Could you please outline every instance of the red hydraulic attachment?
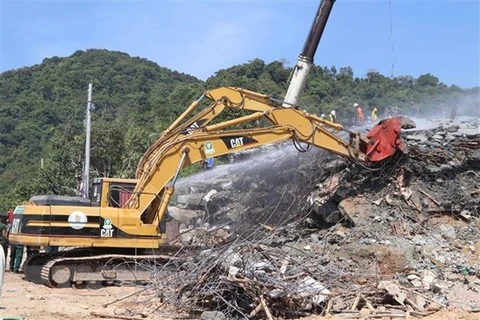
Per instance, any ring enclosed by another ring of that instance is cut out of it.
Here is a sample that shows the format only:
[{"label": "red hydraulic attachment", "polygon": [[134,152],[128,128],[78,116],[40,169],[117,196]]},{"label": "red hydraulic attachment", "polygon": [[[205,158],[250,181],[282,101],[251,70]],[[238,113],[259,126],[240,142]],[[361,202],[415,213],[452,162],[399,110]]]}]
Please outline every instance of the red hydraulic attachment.
[{"label": "red hydraulic attachment", "polygon": [[411,119],[404,117],[395,117],[393,118],[388,118],[381,121],[371,129],[367,135],[369,141],[366,154],[368,159],[373,162],[381,161],[393,155],[398,150],[407,153],[407,148],[403,140],[400,135],[402,129],[408,129],[417,127]]}]

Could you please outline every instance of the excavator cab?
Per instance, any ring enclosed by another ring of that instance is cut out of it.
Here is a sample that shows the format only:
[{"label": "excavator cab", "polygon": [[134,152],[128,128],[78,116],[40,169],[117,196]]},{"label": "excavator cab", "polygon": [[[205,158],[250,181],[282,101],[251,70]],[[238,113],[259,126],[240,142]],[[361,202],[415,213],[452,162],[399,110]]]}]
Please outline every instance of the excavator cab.
[{"label": "excavator cab", "polygon": [[26,203],[39,206],[79,206],[81,207],[88,206],[97,207],[95,206],[121,208],[125,204],[132,194],[138,181],[135,179],[111,178],[107,178],[95,178],[93,182],[93,190],[90,199],[76,196],[50,195],[32,196]]},{"label": "excavator cab", "polygon": [[110,178],[95,178],[93,181],[93,185],[91,197],[92,206],[109,207],[121,208],[127,202],[136,186],[138,180],[134,179]]}]

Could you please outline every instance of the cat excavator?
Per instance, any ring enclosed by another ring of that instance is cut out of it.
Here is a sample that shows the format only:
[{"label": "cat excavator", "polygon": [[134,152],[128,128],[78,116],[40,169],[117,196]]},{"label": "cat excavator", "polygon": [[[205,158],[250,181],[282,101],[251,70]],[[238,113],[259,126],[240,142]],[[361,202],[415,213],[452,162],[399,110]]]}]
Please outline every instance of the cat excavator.
[{"label": "cat excavator", "polygon": [[[170,218],[167,208],[175,190],[175,184],[182,169],[211,157],[217,157],[270,144],[291,140],[297,143],[305,143],[359,163],[365,166],[376,165],[399,152],[407,152],[406,147],[400,135],[401,129],[415,127],[414,123],[406,118],[390,118],[382,120],[366,134],[356,131],[347,131],[341,124],[333,123],[301,109],[296,102],[306,78],[297,76],[312,64],[314,50],[304,50],[308,55],[301,54],[290,83],[287,99],[281,100],[242,88],[222,87],[205,91],[200,98],[192,103],[162,134],[150,147],[139,162],[135,179],[100,178],[93,181],[92,199],[56,196],[34,196],[27,203],[15,207],[10,234],[10,243],[30,246],[67,247],[72,249],[34,255],[28,258],[24,265],[25,279],[53,287],[74,285],[81,286],[93,281],[134,281],[149,280],[152,274],[148,265],[173,260],[172,253],[178,254],[180,248],[173,246],[169,231]],[[333,1],[322,1],[306,42],[308,47],[317,45],[326,22]],[[341,131],[348,135],[347,141],[340,137]]]},{"label": "cat excavator", "polygon": [[[163,134],[149,149],[139,163],[136,180],[104,178],[98,186],[94,186],[94,199],[98,206],[94,206],[85,198],[80,201],[58,197],[33,197],[28,204],[15,207],[10,237],[10,243],[37,246],[74,247],[78,249],[34,256],[26,262],[25,273],[27,280],[40,281],[52,286],[93,281],[148,279],[150,275],[146,269],[132,273],[134,261],[160,261],[168,258],[169,239],[167,235],[168,205],[175,188],[175,183],[181,169],[211,157],[216,157],[269,144],[290,140],[308,144],[367,165],[372,165],[387,159],[397,152],[406,152],[406,147],[400,136],[401,129],[415,126],[407,118],[391,118],[383,120],[365,135],[359,132],[348,132],[348,142],[339,137],[336,132],[345,131],[341,124],[333,123],[294,107],[284,107],[283,102],[262,94],[239,88],[222,87],[204,92],[203,99],[209,100],[210,104],[190,119],[186,119],[200,104],[200,100],[195,101]],[[211,123],[227,110],[242,111],[237,118]],[[117,265],[121,262],[124,268],[105,269],[106,264]],[[129,194],[127,201],[121,201],[121,193]]]}]

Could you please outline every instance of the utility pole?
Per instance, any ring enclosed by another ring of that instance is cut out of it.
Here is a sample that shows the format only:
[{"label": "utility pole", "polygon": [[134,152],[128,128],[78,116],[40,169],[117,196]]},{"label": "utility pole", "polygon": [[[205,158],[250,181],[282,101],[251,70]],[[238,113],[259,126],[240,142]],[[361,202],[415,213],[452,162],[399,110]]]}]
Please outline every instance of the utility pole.
[{"label": "utility pole", "polygon": [[88,100],[86,114],[86,131],[85,154],[85,159],[84,166],[83,179],[82,186],[83,184],[82,193],[82,197],[89,198],[89,184],[90,150],[90,146],[91,124],[91,117],[90,113],[93,109],[92,100],[92,83],[89,83],[88,92]]}]

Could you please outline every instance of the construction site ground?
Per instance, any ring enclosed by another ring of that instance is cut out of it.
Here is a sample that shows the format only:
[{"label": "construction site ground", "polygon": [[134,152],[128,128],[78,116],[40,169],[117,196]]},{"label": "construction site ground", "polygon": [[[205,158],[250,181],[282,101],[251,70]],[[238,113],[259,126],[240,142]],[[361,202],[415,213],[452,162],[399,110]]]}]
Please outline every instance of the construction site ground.
[{"label": "construction site ground", "polygon": [[92,319],[91,311],[106,312],[113,312],[118,305],[113,308],[103,309],[102,304],[115,299],[115,297],[133,292],[138,289],[131,287],[107,287],[96,289],[91,289],[79,290],[71,288],[62,288],[58,289],[36,284],[23,280],[23,274],[17,274],[9,272],[6,275],[2,296],[0,300],[0,314],[4,317],[22,317],[28,319],[36,319],[40,320],[53,319]]},{"label": "construction site ground", "polygon": [[[122,302],[103,308],[102,305],[122,296],[139,291],[137,287],[117,287],[113,286],[95,289],[51,288],[25,281],[22,274],[7,273],[0,303],[0,315],[5,319],[20,317],[25,319],[38,320],[63,319],[63,320],[90,319],[95,318],[91,312],[108,315],[122,312],[122,308],[129,306],[132,302]],[[478,320],[480,317],[478,313],[471,313],[461,310],[442,310],[434,314],[421,319],[426,320]],[[147,317],[144,319],[180,319],[170,311],[157,314],[153,317]],[[303,319],[307,320],[336,319],[344,318],[311,316]],[[107,318],[102,319],[118,320],[118,318]],[[409,319],[420,319],[415,317]]]}]

